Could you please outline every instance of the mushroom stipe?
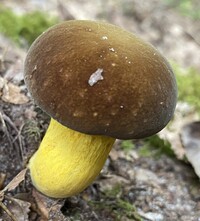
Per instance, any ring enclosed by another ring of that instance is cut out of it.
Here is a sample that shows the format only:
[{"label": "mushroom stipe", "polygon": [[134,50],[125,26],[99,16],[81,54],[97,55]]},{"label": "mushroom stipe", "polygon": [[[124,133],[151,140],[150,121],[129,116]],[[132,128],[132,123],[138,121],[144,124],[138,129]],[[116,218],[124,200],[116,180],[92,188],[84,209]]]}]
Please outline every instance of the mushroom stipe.
[{"label": "mushroom stipe", "polygon": [[116,26],[107,23],[94,21],[75,20],[63,22],[52,27],[38,37],[29,49],[25,63],[25,82],[35,102],[52,117],[49,127],[38,150],[30,159],[29,168],[33,184],[40,191],[48,196],[56,198],[63,198],[77,194],[82,191],[94,180],[101,170],[108,155],[116,139],[135,139],[150,136],[164,128],[173,116],[177,98],[177,90],[176,81],[172,69],[167,61],[154,47],[132,34]]},{"label": "mushroom stipe", "polygon": [[76,194],[84,190],[96,177],[100,172],[116,139],[104,136],[93,136],[77,132],[64,126],[52,119],[51,120],[50,125],[38,151],[33,156],[30,161],[29,166],[31,173],[31,177],[36,188],[43,193],[51,197],[60,198],[71,196]]}]

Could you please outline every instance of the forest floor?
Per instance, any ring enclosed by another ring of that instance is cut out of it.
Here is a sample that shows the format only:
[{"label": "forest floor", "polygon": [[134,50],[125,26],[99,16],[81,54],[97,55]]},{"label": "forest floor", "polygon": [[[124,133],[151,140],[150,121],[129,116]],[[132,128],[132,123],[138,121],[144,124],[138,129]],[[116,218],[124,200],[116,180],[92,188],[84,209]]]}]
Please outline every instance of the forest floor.
[{"label": "forest floor", "polygon": [[[29,221],[61,220],[72,221],[126,221],[131,220],[142,221],[200,221],[200,182],[192,167],[184,158],[170,152],[161,150],[162,148],[153,145],[167,146],[165,142],[157,136],[152,139],[124,141],[117,140],[101,173],[92,185],[87,188],[84,192],[76,196],[61,200],[56,200],[43,196],[32,187],[28,171],[24,179],[22,174],[11,183],[11,187],[6,191],[0,192],[0,221]],[[200,21],[182,15],[175,7],[158,0],[139,1],[133,0],[117,1],[107,0],[95,1],[77,0],[66,3],[50,0],[52,1],[1,1],[3,5],[11,8],[19,13],[22,13],[38,9],[39,5],[41,9],[59,17],[60,20],[75,19],[103,19],[135,33],[155,46],[171,61],[178,63],[182,68],[193,67],[200,71]],[[28,48],[19,47],[4,36],[0,34],[0,189],[4,188],[17,174],[25,168],[31,155],[36,151],[47,128],[50,118],[40,108],[35,105],[28,92],[23,80],[23,64]],[[168,132],[163,131],[162,135]],[[9,210],[13,215],[8,214]],[[22,182],[18,184],[21,178]]]}]

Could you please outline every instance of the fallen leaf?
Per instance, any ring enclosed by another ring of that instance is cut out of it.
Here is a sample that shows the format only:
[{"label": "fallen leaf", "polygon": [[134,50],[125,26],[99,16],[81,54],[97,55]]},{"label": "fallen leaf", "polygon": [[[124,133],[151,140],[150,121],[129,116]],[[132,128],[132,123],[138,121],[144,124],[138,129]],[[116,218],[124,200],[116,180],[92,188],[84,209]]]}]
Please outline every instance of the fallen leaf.
[{"label": "fallen leaf", "polygon": [[186,125],[182,128],[181,135],[182,142],[185,149],[185,154],[189,162],[190,162],[194,169],[196,173],[199,177],[200,179],[200,121],[196,121]]},{"label": "fallen leaf", "polygon": [[24,169],[14,177],[6,187],[1,191],[0,192],[0,196],[1,198],[3,194],[4,195],[5,192],[8,191],[14,190],[25,178],[25,175],[27,171],[27,168]]},{"label": "fallen leaf", "polygon": [[69,220],[65,217],[64,216],[61,211],[61,208],[64,204],[64,200],[59,200],[50,198],[42,194],[35,189],[33,189],[32,194],[32,195],[34,198],[36,205],[36,209],[38,214],[39,213],[42,221],[57,221],[57,220],[62,221],[66,221]]},{"label": "fallen leaf", "polygon": [[51,206],[49,214],[49,221],[59,221],[57,220],[62,221],[70,221],[70,219],[66,217],[62,214],[61,209],[64,203],[64,201],[57,203]]},{"label": "fallen leaf", "polygon": [[170,142],[172,150],[173,150],[177,158],[183,160],[185,156],[185,150],[183,147],[180,136],[181,130],[185,124],[186,125],[188,123],[196,120],[200,118],[199,117],[198,115],[193,108],[193,107],[186,103],[182,102],[178,102],[174,116],[170,123],[160,132],[158,134],[161,138]]},{"label": "fallen leaf", "polygon": [[38,209],[39,213],[42,217],[43,219],[47,221],[49,216],[49,209],[47,208],[48,202],[47,203],[48,199],[48,198],[37,191],[38,190],[33,189],[32,194],[35,200],[37,209]]},{"label": "fallen leaf", "polygon": [[[29,202],[13,198],[14,197],[8,197],[6,196],[3,202],[4,206],[5,206],[7,211],[9,211],[9,215],[11,213],[14,218],[18,221],[29,221],[29,217],[28,215],[30,211],[30,208],[31,204]],[[0,213],[1,220],[12,221],[14,220],[8,215],[8,213],[2,211],[1,215]]]},{"label": "fallen leaf", "polygon": [[0,96],[3,101],[8,102],[14,104],[23,104],[28,102],[29,100],[25,95],[21,93],[21,89],[16,85],[12,84],[14,83],[9,82],[6,80],[0,77]]}]

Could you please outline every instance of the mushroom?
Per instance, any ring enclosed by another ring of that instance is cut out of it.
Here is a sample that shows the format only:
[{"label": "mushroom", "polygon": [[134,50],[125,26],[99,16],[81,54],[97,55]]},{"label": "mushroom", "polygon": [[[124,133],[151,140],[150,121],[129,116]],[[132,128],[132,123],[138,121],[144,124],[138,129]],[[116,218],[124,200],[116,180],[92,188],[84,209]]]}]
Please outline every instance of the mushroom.
[{"label": "mushroom", "polygon": [[35,40],[28,52],[25,63],[25,81],[28,88],[37,105],[51,116],[50,124],[38,150],[31,158],[29,164],[30,173],[33,184],[39,191],[48,196],[56,198],[64,198],[77,194],[85,189],[96,177],[100,172],[116,139],[134,139],[143,138],[154,134],[164,128],[172,117],[175,108],[177,96],[176,81],[172,70],[168,62],[154,47],[132,34],[116,26],[103,22],[79,20],[62,22],[50,28]]}]

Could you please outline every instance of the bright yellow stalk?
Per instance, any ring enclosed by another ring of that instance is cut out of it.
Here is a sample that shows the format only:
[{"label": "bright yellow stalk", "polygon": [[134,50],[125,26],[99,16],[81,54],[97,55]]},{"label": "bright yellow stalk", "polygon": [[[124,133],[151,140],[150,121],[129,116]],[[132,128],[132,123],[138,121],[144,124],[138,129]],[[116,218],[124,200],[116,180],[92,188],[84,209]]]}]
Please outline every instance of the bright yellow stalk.
[{"label": "bright yellow stalk", "polygon": [[93,136],[80,133],[65,127],[56,121],[51,119],[50,125],[42,142],[38,150],[30,160],[29,165],[32,181],[35,187],[45,195],[56,198],[65,198],[77,194],[85,189],[96,177],[100,172],[106,160],[115,140],[114,138],[102,136]]}]

